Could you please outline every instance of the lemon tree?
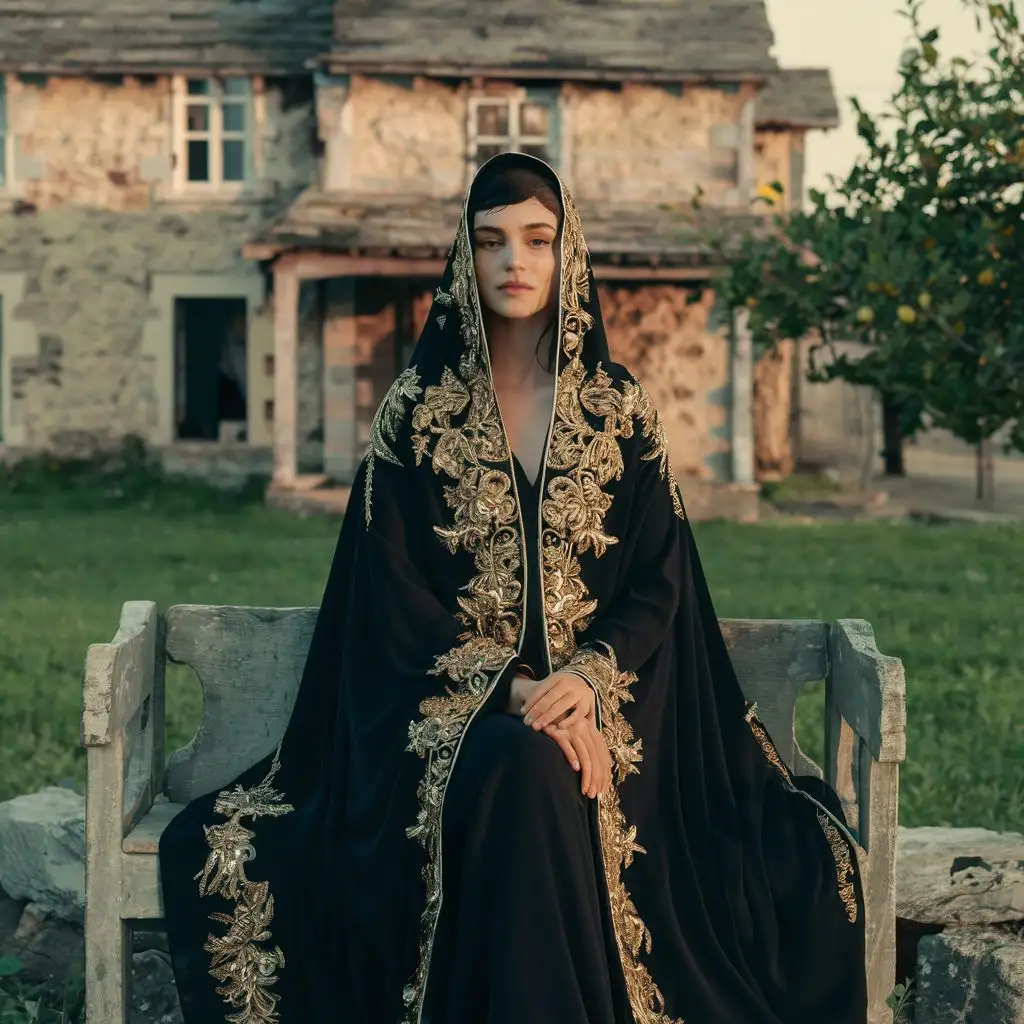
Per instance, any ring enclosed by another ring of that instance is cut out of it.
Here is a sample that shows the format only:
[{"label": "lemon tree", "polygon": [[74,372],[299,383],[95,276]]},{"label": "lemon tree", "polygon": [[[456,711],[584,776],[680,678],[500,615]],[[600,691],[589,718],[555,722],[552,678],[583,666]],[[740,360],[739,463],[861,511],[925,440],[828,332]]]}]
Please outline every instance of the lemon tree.
[{"label": "lemon tree", "polygon": [[[831,194],[812,193],[808,208],[772,218],[773,230],[749,235],[723,256],[729,272],[715,287],[725,303],[748,307],[755,344],[767,347],[784,338],[812,338],[812,377],[870,385],[883,393],[900,434],[913,433],[927,419],[975,445],[1002,431],[1008,445],[1024,452],[1024,116],[1024,34],[1014,5],[967,0],[992,43],[986,55],[974,61],[942,58],[939,30],[926,28],[922,0],[907,0],[905,11],[914,41],[902,57],[898,89],[881,115],[874,117],[852,100],[864,154],[843,180],[833,180]],[[843,355],[834,346],[843,339],[864,342],[864,355]]]}]

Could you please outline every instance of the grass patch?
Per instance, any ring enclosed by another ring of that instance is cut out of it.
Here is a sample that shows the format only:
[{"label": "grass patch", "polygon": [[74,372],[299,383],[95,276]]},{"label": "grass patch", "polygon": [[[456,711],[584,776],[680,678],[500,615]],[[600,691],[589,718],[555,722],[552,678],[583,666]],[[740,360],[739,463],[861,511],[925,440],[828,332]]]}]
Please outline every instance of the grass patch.
[{"label": "grass patch", "polygon": [[[738,617],[863,618],[872,621],[881,651],[903,658],[908,676],[908,755],[901,777],[901,821],[908,825],[930,824],[1019,829],[1024,818],[1024,720],[1018,710],[1024,688],[1024,658],[1013,624],[1024,530],[1016,526],[926,526],[888,523],[796,525],[775,522],[757,526],[717,523],[697,524],[697,537],[719,614]],[[337,521],[298,518],[264,508],[251,494],[224,494],[189,485],[150,482],[146,487],[40,485],[0,491],[0,683],[5,710],[0,722],[0,800],[59,780],[84,780],[84,753],[78,745],[82,666],[87,644],[112,638],[123,600],[152,598],[162,607],[179,602],[298,605],[319,603],[337,536]],[[189,739],[199,717],[199,687],[184,671],[168,673],[168,750]],[[821,758],[820,685],[800,699],[797,732],[810,757]]]}]

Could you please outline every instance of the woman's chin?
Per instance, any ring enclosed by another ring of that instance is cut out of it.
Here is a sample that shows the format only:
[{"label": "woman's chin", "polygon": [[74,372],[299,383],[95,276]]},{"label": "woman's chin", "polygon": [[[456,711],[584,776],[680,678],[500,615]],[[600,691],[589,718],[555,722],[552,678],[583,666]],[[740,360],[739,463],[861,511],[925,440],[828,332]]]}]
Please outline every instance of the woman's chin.
[{"label": "woman's chin", "polygon": [[512,296],[500,292],[487,303],[492,313],[501,317],[512,320],[525,319],[535,316],[538,312],[535,297],[531,292],[520,296]]}]

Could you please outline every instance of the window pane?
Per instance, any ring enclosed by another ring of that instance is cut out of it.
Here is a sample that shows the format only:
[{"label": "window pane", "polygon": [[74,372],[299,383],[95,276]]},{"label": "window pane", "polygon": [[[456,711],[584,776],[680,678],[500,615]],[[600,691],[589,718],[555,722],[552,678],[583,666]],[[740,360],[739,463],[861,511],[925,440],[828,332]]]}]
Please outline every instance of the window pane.
[{"label": "window pane", "polygon": [[497,144],[482,144],[477,146],[476,157],[476,162],[478,166],[482,164],[487,160],[494,156],[507,151],[507,147]]},{"label": "window pane", "polygon": [[508,104],[503,101],[498,103],[481,104],[477,110],[476,134],[482,136],[507,136],[509,132],[509,115]]},{"label": "window pane", "polygon": [[245,105],[238,103],[225,103],[223,106],[223,130],[227,132],[245,132]]},{"label": "window pane", "polygon": [[189,79],[187,85],[187,90],[189,95],[210,95],[212,91],[210,79]]},{"label": "window pane", "polygon": [[205,132],[209,130],[209,107],[205,104],[189,104],[187,108],[187,130],[190,132]]},{"label": "window pane", "polygon": [[249,95],[249,79],[241,77],[228,78],[223,80],[223,90],[226,95],[245,96]]},{"label": "window pane", "polygon": [[209,182],[209,145],[207,141],[202,139],[189,139],[187,150],[188,155],[187,178],[189,182]]},{"label": "window pane", "polygon": [[222,142],[223,150],[223,181],[239,182],[244,180],[244,142],[240,140],[226,140]]},{"label": "window pane", "polygon": [[520,135],[548,137],[549,132],[550,109],[546,104],[532,103],[524,103],[520,111]]},{"label": "window pane", "polygon": [[549,163],[553,163],[547,146],[543,145],[522,145],[520,148],[523,153],[536,157]]}]

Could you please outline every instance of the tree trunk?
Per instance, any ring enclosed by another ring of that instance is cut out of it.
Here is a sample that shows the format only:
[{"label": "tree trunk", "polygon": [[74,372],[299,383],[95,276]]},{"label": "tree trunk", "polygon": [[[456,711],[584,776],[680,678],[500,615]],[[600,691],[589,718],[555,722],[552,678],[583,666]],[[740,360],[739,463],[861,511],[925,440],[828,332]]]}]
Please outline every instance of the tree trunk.
[{"label": "tree trunk", "polygon": [[995,499],[994,461],[992,449],[992,442],[989,437],[979,442],[976,448],[976,498],[979,504],[989,509],[993,507]]},{"label": "tree trunk", "polygon": [[875,447],[876,442],[874,393],[872,389],[866,387],[856,388],[861,423],[862,455],[859,477],[859,489],[863,491],[868,489],[873,482],[875,461],[877,454]]},{"label": "tree trunk", "polygon": [[903,435],[900,421],[901,407],[899,399],[883,391],[882,396],[884,446],[883,450],[884,470],[885,476],[905,476],[903,453]]},{"label": "tree trunk", "polygon": [[782,480],[793,472],[794,464],[791,436],[793,422],[792,409],[792,380],[794,357],[794,342],[785,339],[763,354],[755,364],[753,399],[754,403],[755,465],[757,480]]}]

